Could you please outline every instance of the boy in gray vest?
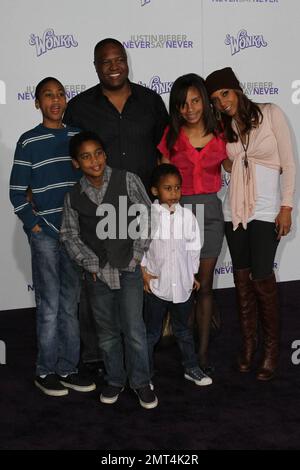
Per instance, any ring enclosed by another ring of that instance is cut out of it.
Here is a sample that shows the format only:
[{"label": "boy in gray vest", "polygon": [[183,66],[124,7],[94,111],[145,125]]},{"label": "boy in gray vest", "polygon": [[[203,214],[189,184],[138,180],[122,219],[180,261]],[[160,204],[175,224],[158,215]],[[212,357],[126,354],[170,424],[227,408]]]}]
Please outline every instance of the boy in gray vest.
[{"label": "boy in gray vest", "polygon": [[[97,327],[99,346],[102,351],[106,373],[107,385],[100,395],[100,402],[108,404],[114,404],[123,390],[128,377],[130,387],[136,392],[141,406],[147,409],[156,408],[158,401],[150,385],[150,377],[146,333],[142,315],[143,305],[143,282],[140,265],[144,251],[148,249],[149,241],[139,226],[138,221],[147,219],[151,204],[144,187],[137,175],[123,170],[113,169],[106,165],[106,156],[101,139],[93,132],[85,131],[74,136],[70,142],[70,153],[74,166],[82,171],[83,175],[80,181],[65,198],[61,236],[63,242],[70,257],[84,269],[89,299]],[[125,368],[124,363],[123,343],[125,350]],[[136,217],[138,207],[141,217]]]}]

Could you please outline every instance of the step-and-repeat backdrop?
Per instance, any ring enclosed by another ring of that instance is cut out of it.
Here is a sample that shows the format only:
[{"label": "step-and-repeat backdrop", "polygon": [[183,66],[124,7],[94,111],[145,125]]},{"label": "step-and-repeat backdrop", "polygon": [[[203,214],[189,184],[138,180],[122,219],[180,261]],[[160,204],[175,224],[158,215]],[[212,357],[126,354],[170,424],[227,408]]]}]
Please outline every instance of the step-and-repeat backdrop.
[{"label": "step-and-repeat backdrop", "polygon": [[[272,101],[282,107],[290,123],[298,168],[299,164],[298,150],[300,142],[300,76],[298,50],[300,3],[293,0],[85,0],[53,0],[49,2],[34,0],[1,0],[0,33],[1,66],[0,71],[0,206],[1,229],[0,258],[0,310],[34,306],[29,247],[21,223],[14,214],[8,196],[8,185],[15,145],[20,134],[41,122],[39,113],[34,107],[34,87],[41,79],[50,75],[59,78],[65,86],[69,99],[98,82],[93,63],[93,48],[98,41],[106,37],[115,37],[123,43],[128,54],[132,80],[154,90],[161,95],[167,104],[172,83],[180,75],[193,71],[204,77],[214,69],[230,66],[235,70],[248,96],[258,102]],[[275,264],[275,271],[279,281],[300,279],[299,253],[300,235],[297,204],[300,195],[297,189],[293,231],[280,245]],[[215,287],[232,287],[232,268],[229,254],[225,242],[215,272]],[[224,176],[221,197],[229,182]]]}]

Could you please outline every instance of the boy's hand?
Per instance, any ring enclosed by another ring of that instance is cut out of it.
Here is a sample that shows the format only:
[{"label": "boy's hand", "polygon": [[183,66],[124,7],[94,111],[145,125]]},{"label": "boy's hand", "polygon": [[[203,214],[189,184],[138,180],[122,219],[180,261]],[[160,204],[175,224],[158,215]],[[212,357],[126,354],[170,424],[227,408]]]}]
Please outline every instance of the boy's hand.
[{"label": "boy's hand", "polygon": [[97,274],[96,273],[92,273],[92,277],[94,282],[98,281],[97,280]]},{"label": "boy's hand", "polygon": [[37,224],[30,230],[34,233],[37,233],[41,231],[42,231],[41,227]]},{"label": "boy's hand", "polygon": [[145,267],[141,267],[142,271],[144,286],[144,291],[148,293],[151,293],[150,283],[151,279],[157,279],[158,277],[151,274],[146,271]]},{"label": "boy's hand", "polygon": [[194,279],[193,290],[199,291],[200,287],[200,281],[196,279],[196,276]]}]

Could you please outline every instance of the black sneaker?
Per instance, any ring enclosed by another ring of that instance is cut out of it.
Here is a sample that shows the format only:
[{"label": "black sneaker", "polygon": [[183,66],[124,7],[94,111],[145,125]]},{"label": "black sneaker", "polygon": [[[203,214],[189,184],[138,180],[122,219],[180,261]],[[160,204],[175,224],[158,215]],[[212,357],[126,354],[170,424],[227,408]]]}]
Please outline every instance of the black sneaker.
[{"label": "black sneaker", "polygon": [[140,405],[144,408],[146,409],[150,409],[155,408],[158,404],[158,400],[155,394],[150,385],[148,385],[134,390],[135,392],[138,396]]},{"label": "black sneaker", "polygon": [[124,389],[124,387],[119,387],[111,385],[107,385],[102,392],[100,396],[100,401],[103,403],[107,404],[111,404],[115,403],[118,399],[119,395]]},{"label": "black sneaker", "polygon": [[89,378],[80,376],[78,373],[74,373],[69,375],[65,377],[60,376],[59,379],[60,383],[66,387],[80,392],[88,392],[92,391],[96,389],[96,386]]},{"label": "black sneaker", "polygon": [[51,396],[63,396],[68,395],[68,391],[60,382],[58,378],[55,374],[49,374],[44,378],[37,376],[34,381],[35,385],[45,394]]}]

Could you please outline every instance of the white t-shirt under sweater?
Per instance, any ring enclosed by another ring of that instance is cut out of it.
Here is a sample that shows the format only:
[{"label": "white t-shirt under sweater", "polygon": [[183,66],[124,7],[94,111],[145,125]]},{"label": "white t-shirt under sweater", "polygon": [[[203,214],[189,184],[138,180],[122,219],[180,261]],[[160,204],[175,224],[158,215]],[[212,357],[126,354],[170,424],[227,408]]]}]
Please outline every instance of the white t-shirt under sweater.
[{"label": "white t-shirt under sweater", "polygon": [[[255,166],[257,195],[254,214],[247,221],[258,220],[268,222],[275,222],[275,219],[279,212],[281,203],[280,190],[280,175],[279,171],[256,164]],[[229,196],[229,188],[228,186],[223,205],[224,221],[232,221]]]}]

